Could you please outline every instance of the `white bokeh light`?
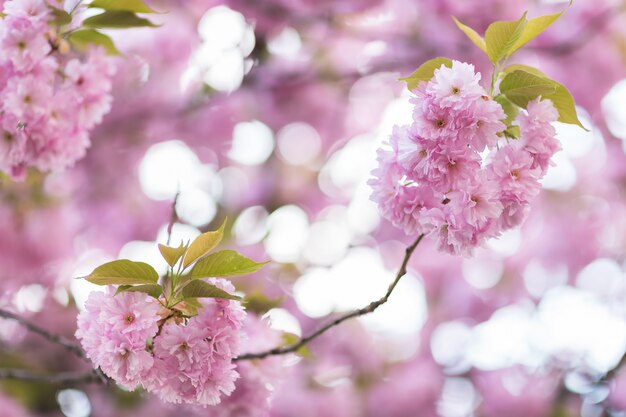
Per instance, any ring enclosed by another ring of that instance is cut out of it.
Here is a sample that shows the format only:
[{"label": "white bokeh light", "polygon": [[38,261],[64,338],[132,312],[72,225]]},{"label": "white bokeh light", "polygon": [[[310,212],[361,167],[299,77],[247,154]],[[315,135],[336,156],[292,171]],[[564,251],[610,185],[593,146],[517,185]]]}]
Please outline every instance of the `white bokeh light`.
[{"label": "white bokeh light", "polygon": [[276,330],[293,334],[297,336],[301,336],[302,334],[301,327],[299,322],[296,317],[286,310],[282,308],[274,308],[266,312],[264,316],[269,319],[271,328]]},{"label": "white bokeh light", "polygon": [[269,52],[272,54],[288,57],[296,56],[302,47],[302,42],[299,33],[293,28],[289,27],[285,27],[282,31],[275,36],[271,37],[268,41],[267,47]]},{"label": "white bokeh light", "polygon": [[[626,101],[626,79],[623,79],[614,85],[602,100],[602,108],[607,126],[612,135],[624,141],[626,141],[626,107],[624,104]],[[624,144],[626,149],[626,142]]]},{"label": "white bokeh light", "polygon": [[204,14],[199,23],[198,29],[202,42],[192,55],[187,69],[181,77],[181,86],[184,90],[190,85],[195,85],[196,81],[200,81],[219,91],[232,92],[241,85],[244,76],[251,66],[251,61],[245,58],[253,51],[255,44],[255,38],[253,27],[247,23],[244,16],[240,13],[225,6],[221,5],[210,9]]},{"label": "white bokeh light", "polygon": [[297,122],[286,125],[278,132],[277,139],[279,154],[287,163],[294,165],[303,165],[308,164],[316,160],[321,149],[321,140],[318,132],[309,124]]},{"label": "white bokeh light", "polygon": [[268,219],[269,234],[264,241],[265,250],[273,260],[277,262],[288,263],[299,261],[303,247],[306,243],[309,229],[309,222],[307,214],[300,208],[294,205],[289,205],[281,207],[273,212]]},{"label": "white bokeh light", "polygon": [[467,282],[475,288],[480,289],[487,289],[496,285],[500,280],[502,276],[504,268],[503,262],[501,260],[485,256],[474,256],[476,257],[465,259],[463,261],[463,276]]},{"label": "white bokeh light", "polygon": [[443,322],[437,326],[431,335],[430,344],[433,357],[438,364],[448,367],[454,367],[463,361],[466,346],[470,339],[471,333],[469,326],[459,321]]},{"label": "white bokeh light", "polygon": [[346,226],[340,223],[329,221],[320,221],[312,224],[309,231],[307,240],[303,251],[303,255],[306,260],[313,264],[320,265],[331,265],[341,259],[345,254],[348,248],[350,241],[350,235]]},{"label": "white bokeh light", "polygon": [[245,209],[238,216],[233,225],[232,232],[236,240],[239,245],[251,245],[260,242],[267,234],[269,229],[268,224],[269,215],[264,206],[253,206]]},{"label": "white bokeh light", "polygon": [[178,192],[177,213],[183,221],[198,227],[210,223],[217,212],[217,200],[221,197],[223,185],[214,165],[203,165],[195,154],[187,145],[180,141],[175,140],[158,143],[149,148],[139,166],[139,179],[143,192],[153,200],[173,200]]},{"label": "white bokeh light", "polygon": [[186,145],[182,141],[175,140],[158,143],[151,146],[146,153],[139,166],[139,178],[142,189],[147,196],[155,200],[172,200],[183,184],[187,184],[194,181],[196,171],[200,165],[200,161],[194,152]]},{"label": "white bokeh light", "polygon": [[[301,311],[312,317],[320,317],[333,312],[341,312],[360,308],[383,296],[395,273],[386,269],[378,252],[373,249],[365,247],[351,248],[345,258],[328,268],[311,268],[304,273],[294,285],[294,297]],[[358,318],[369,330],[392,338],[413,337],[421,330],[427,316],[426,300],[423,285],[416,277],[409,274],[403,277],[388,302],[377,309],[375,313]],[[411,343],[405,347],[410,350],[416,347],[416,343]]]},{"label": "white bokeh light", "polygon": [[232,160],[245,165],[259,165],[266,161],[273,151],[274,147],[274,138],[273,133],[269,127],[260,121],[255,120],[248,122],[241,122],[234,126],[233,133],[232,144],[228,156]]},{"label": "white bokeh light", "polygon": [[540,181],[544,189],[564,192],[570,190],[577,183],[577,173],[575,168],[570,159],[564,151],[559,151],[551,158],[554,165],[549,168],[545,176]]},{"label": "white bokeh light", "polygon": [[92,410],[92,406],[85,392],[74,389],[66,389],[59,391],[56,397],[62,412],[66,417],[90,417]]}]

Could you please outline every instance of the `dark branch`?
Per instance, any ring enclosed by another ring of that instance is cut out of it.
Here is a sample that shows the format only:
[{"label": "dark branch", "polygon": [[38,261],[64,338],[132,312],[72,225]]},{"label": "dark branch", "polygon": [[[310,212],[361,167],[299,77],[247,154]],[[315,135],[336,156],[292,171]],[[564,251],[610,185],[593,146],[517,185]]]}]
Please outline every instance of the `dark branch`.
[{"label": "dark branch", "polygon": [[33,323],[14,314],[6,310],[0,309],[0,317],[7,319],[13,320],[17,322],[28,330],[41,336],[51,342],[61,346],[75,355],[89,362],[89,361],[86,357],[85,353],[80,346],[65,338],[59,335],[54,334],[38,326]]},{"label": "dark branch", "polygon": [[72,384],[95,383],[102,383],[100,376],[95,372],[72,372],[53,374],[45,374],[35,373],[27,370],[15,369],[0,369],[0,379],[20,380],[43,383],[56,384]]},{"label": "dark branch", "polygon": [[[91,364],[84,351],[80,346],[61,336],[50,332],[38,326],[33,323],[14,314],[6,310],[0,309],[0,317],[7,319],[13,320],[17,322],[28,330],[41,336],[51,342],[61,346],[73,354]],[[11,375],[18,375],[16,374],[29,375],[28,371],[12,370],[4,370],[5,373],[0,373],[0,379],[4,378],[19,379],[28,379],[28,377],[23,378],[11,377]],[[96,367],[90,374],[101,383],[108,384],[108,379],[100,369]],[[44,383],[46,377],[48,381],[57,376],[67,376],[72,374],[67,374],[47,375],[39,375],[38,377],[44,378]]]},{"label": "dark branch", "polygon": [[394,280],[390,285],[385,295],[381,298],[360,309],[355,310],[341,316],[321,327],[309,335],[290,345],[278,347],[263,352],[243,354],[233,359],[235,361],[258,359],[262,359],[269,356],[280,355],[295,352],[330,329],[350,319],[371,313],[379,307],[387,302],[401,278],[406,274],[408,262],[416,248],[424,237],[422,233],[413,244],[406,248],[404,259],[396,275]]}]

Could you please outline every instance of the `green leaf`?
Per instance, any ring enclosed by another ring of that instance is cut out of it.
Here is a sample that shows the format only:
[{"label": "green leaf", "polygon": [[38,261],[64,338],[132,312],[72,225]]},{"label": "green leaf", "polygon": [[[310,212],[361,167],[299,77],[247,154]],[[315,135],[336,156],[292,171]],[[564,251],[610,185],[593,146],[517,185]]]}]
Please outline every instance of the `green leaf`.
[{"label": "green leaf", "polygon": [[157,284],[144,284],[135,286],[129,285],[123,285],[119,286],[115,294],[116,295],[122,292],[142,292],[154,298],[158,299],[162,292],[162,287]]},{"label": "green leaf", "polygon": [[571,95],[565,86],[549,78],[542,72],[534,67],[518,64],[513,64],[504,69],[503,73],[508,74],[519,70],[544,78],[553,84],[555,88],[554,93],[542,95],[542,98],[551,100],[559,113],[559,121],[563,123],[574,124],[588,131],[582,124],[578,118],[573,97]]},{"label": "green leaf", "polygon": [[202,280],[192,280],[182,290],[182,294],[185,299],[190,298],[218,298],[234,300],[241,300],[241,297],[229,293],[221,289]]},{"label": "green leaf", "polygon": [[49,22],[51,25],[60,26],[66,25],[70,23],[72,19],[71,15],[67,12],[65,10],[53,7],[49,7],[52,18]]},{"label": "green leaf", "polygon": [[519,112],[519,107],[514,104],[508,99],[504,95],[500,94],[493,99],[500,104],[504,111],[507,117],[504,119],[504,123],[509,127]]},{"label": "green leaf", "polygon": [[[511,54],[536,37],[544,31],[560,17],[565,11],[564,9],[562,12],[556,14],[546,15],[535,18],[529,20],[522,34],[511,49]],[[572,4],[571,0],[569,5]]]},{"label": "green leaf", "polygon": [[258,263],[240,254],[233,250],[223,250],[212,254],[198,261],[191,270],[189,274],[190,278],[221,277],[227,277],[248,274],[256,271],[269,262],[264,262]]},{"label": "green leaf", "polygon": [[156,284],[158,277],[158,273],[148,264],[141,262],[136,262],[128,260],[118,260],[106,263],[98,267],[90,274],[84,278],[88,281],[97,285],[123,285],[146,284]]},{"label": "green leaf", "polygon": [[96,30],[90,29],[86,29],[73,32],[69,35],[68,40],[76,49],[83,52],[87,50],[90,45],[98,45],[104,47],[108,54],[113,55],[120,55],[120,53],[113,42],[110,37]]},{"label": "green leaf", "polygon": [[128,11],[138,13],[154,13],[154,10],[152,9],[141,0],[93,0],[89,5],[90,8],[98,8],[110,11],[113,10],[117,10]]},{"label": "green leaf", "polygon": [[158,26],[148,20],[138,16],[133,12],[121,10],[111,10],[88,18],[84,20],[83,25],[88,27],[103,28],[121,28],[144,27],[155,27]]},{"label": "green leaf", "polygon": [[521,64],[513,64],[508,66],[501,72],[506,75],[513,72],[518,70],[526,72],[535,75],[539,77],[548,78],[543,72],[536,68],[529,66]]},{"label": "green leaf", "polygon": [[487,47],[484,38],[473,29],[470,27],[460,22],[456,17],[452,16],[454,21],[461,31],[463,31],[473,43],[479,47],[482,51],[487,52]]},{"label": "green leaf", "polygon": [[438,69],[443,65],[449,68],[452,67],[452,61],[447,58],[438,57],[434,59],[427,61],[423,64],[415,71],[407,77],[401,78],[398,80],[406,81],[408,90],[413,90],[418,86],[421,81],[429,81],[433,76],[434,72]]},{"label": "green leaf", "polygon": [[505,76],[500,85],[500,91],[513,103],[525,109],[528,102],[539,96],[546,96],[555,92],[555,87],[554,82],[546,78],[536,76],[536,75],[520,70],[515,70]]},{"label": "green leaf", "polygon": [[159,250],[163,257],[172,268],[184,254],[187,250],[188,246],[181,243],[180,247],[175,248],[160,244],[158,246]]},{"label": "green leaf", "polygon": [[552,81],[555,86],[555,93],[543,96],[543,98],[551,100],[559,113],[559,117],[558,121],[564,123],[577,125],[588,132],[588,129],[584,127],[578,118],[573,97],[566,87],[559,83],[552,80]]},{"label": "green leaf", "polygon": [[513,47],[520,38],[527,24],[526,13],[524,13],[522,17],[516,21],[493,22],[487,29],[485,35],[487,54],[492,62],[496,64],[503,58],[508,57],[512,52]]},{"label": "green leaf", "polygon": [[219,229],[215,231],[210,231],[202,234],[195,239],[190,245],[183,259],[183,267],[186,267],[198,259],[206,255],[218,245],[223,238],[225,225],[227,220],[225,219]]}]

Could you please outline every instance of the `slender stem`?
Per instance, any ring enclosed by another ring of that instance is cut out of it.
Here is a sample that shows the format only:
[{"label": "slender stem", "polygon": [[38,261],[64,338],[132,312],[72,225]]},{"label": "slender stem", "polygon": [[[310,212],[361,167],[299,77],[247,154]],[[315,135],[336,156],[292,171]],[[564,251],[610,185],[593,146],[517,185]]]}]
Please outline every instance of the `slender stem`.
[{"label": "slender stem", "polygon": [[176,193],[174,199],[172,203],[172,211],[170,221],[168,225],[167,232],[167,246],[169,246],[171,241],[172,231],[174,224],[178,221],[178,217],[176,207],[178,199],[180,195],[180,188]]},{"label": "slender stem", "polygon": [[100,376],[93,372],[72,372],[53,374],[45,374],[35,373],[27,370],[15,369],[0,369],[0,379],[20,380],[53,384],[72,384],[95,383],[102,383]]},{"label": "slender stem", "polygon": [[489,95],[493,98],[495,87],[495,86],[499,73],[499,68],[500,64],[498,63],[499,64],[494,64],[494,67],[491,78],[491,82]]},{"label": "slender stem", "polygon": [[350,319],[371,313],[379,307],[387,302],[402,277],[406,274],[408,262],[416,248],[425,236],[422,233],[413,244],[406,248],[404,258],[394,280],[390,285],[384,296],[378,300],[372,302],[365,307],[347,313],[324,325],[309,335],[290,345],[277,347],[263,352],[243,354],[233,359],[235,361],[258,359],[262,359],[271,356],[280,355],[295,352],[330,329]]},{"label": "slender stem", "polygon": [[38,326],[33,323],[14,314],[6,310],[0,309],[0,317],[7,319],[13,320],[17,322],[28,330],[41,336],[51,342],[61,346],[75,355],[89,362],[90,362],[86,356],[85,353],[80,346],[65,338],[59,335],[54,334]]}]

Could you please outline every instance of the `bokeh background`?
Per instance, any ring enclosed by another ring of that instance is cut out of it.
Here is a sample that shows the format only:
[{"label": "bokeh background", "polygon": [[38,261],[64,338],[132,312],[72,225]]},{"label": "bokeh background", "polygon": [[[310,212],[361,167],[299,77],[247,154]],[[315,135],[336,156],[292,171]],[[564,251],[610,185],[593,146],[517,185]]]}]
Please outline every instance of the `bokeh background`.
[{"label": "bokeh background", "polygon": [[[155,242],[165,242],[174,196],[180,191],[173,240],[189,239],[229,218],[228,244],[255,259],[271,259],[269,267],[234,282],[247,296],[248,310],[267,315],[275,328],[299,335],[308,333],[328,315],[360,307],[382,295],[400,263],[408,238],[380,219],[365,182],[375,162],[375,151],[396,124],[411,120],[409,94],[396,78],[409,73],[427,59],[442,56],[473,63],[489,79],[489,60],[455,26],[452,15],[481,32],[494,20],[514,20],[528,9],[530,17],[564,10],[568,2],[548,0],[156,0],[146,2],[163,13],[151,16],[161,27],[110,32],[120,50],[112,111],[94,133],[89,154],[72,169],[45,177],[33,174],[22,184],[3,179],[0,188],[0,304],[58,333],[73,338],[76,315],[94,285],[73,278],[86,275],[98,264],[118,258],[146,261],[165,270]],[[556,124],[562,147],[525,224],[465,258],[438,254],[427,239],[418,249],[405,277],[388,303],[373,314],[337,327],[313,343],[304,357],[292,361],[277,384],[269,417],[332,417],[505,417],[626,416],[626,371],[618,369],[626,349],[626,29],[626,3],[622,0],[577,0],[556,23],[513,60],[538,67],[571,90],[589,133],[570,125]],[[132,417],[205,416],[221,415],[218,409],[193,410],[168,407],[146,394],[97,385],[61,386],[3,380],[0,384],[0,416]],[[0,366],[48,373],[85,369],[87,365],[8,320],[0,320]],[[237,416],[255,415],[243,408]]]}]

